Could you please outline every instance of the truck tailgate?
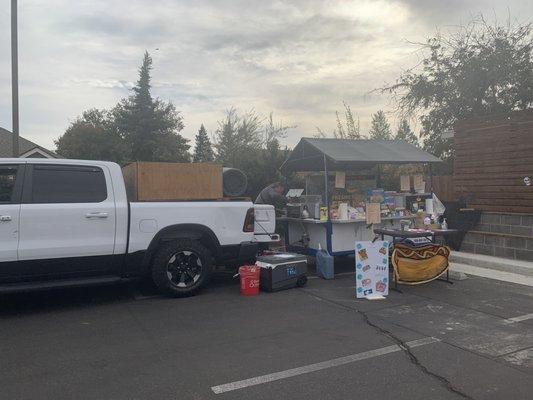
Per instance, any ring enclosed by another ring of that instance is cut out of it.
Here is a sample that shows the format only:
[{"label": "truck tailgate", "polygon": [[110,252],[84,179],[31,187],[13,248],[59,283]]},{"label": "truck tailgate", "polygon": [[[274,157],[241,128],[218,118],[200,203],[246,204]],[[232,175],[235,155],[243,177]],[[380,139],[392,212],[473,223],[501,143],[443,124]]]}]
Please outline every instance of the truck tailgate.
[{"label": "truck tailgate", "polygon": [[276,218],[274,206],[270,205],[262,204],[254,204],[254,213],[255,217],[254,230],[256,240],[262,242],[266,241],[269,242],[274,240],[270,236],[275,233],[276,223]]}]

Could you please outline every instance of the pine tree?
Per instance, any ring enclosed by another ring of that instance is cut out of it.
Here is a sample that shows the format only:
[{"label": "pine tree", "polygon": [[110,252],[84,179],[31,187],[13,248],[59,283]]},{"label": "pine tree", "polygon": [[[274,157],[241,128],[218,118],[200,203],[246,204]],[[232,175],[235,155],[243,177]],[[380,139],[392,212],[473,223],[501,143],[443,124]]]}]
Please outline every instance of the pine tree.
[{"label": "pine tree", "polygon": [[210,140],[208,136],[207,132],[203,124],[202,124],[195,138],[195,145],[193,157],[193,162],[210,162],[214,161],[214,155]]},{"label": "pine tree", "polygon": [[418,146],[418,139],[414,133],[411,129],[407,120],[403,119],[398,127],[397,133],[395,137],[395,140],[402,140],[414,145]]},{"label": "pine tree", "polygon": [[261,129],[262,119],[252,110],[241,116],[234,107],[227,110],[225,119],[218,122],[219,126],[215,134],[216,161],[226,166],[231,167],[238,167],[243,158],[253,157],[254,152],[261,148],[263,141]]},{"label": "pine tree", "polygon": [[143,62],[139,70],[139,77],[130,97],[121,101],[113,111],[117,128],[124,140],[129,151],[129,158],[133,161],[163,161],[186,162],[190,161],[188,140],[183,137],[178,133],[184,128],[182,117],[171,102],[167,103],[157,98],[153,99],[150,92],[151,82],[150,72],[152,68],[152,60],[149,54],[145,52]]},{"label": "pine tree", "polygon": [[227,111],[225,119],[218,122],[219,127],[216,132],[215,143],[217,154],[216,161],[228,167],[233,167],[236,162],[236,157],[235,150],[238,150],[239,145],[236,132],[238,127],[239,119],[236,112],[233,108]]},{"label": "pine tree", "polygon": [[370,133],[369,131],[371,139],[387,140],[392,140],[392,135],[390,126],[386,118],[385,113],[380,109],[378,112],[372,115],[372,119]]}]

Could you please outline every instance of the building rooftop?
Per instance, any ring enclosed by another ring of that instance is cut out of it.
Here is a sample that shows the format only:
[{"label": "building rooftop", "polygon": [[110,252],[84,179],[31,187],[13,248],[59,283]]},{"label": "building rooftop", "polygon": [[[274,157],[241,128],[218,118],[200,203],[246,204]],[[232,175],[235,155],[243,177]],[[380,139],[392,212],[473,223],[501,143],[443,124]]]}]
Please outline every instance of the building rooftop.
[{"label": "building rooftop", "polygon": [[[19,143],[20,157],[27,157],[31,156],[36,157],[56,158],[60,158],[59,155],[31,141],[26,139],[23,137],[19,137]],[[8,158],[13,156],[12,151],[12,139],[13,135],[12,132],[0,127],[0,158]]]}]

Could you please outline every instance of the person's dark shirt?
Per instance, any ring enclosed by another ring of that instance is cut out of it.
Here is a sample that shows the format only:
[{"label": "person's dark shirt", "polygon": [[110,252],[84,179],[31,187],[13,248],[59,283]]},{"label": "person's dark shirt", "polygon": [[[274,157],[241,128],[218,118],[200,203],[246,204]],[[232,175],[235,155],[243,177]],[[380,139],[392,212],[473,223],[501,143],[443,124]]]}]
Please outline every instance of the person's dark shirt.
[{"label": "person's dark shirt", "polygon": [[283,206],[287,203],[287,199],[284,195],[279,193],[274,189],[276,185],[272,184],[263,189],[260,193],[256,199],[255,204],[268,204],[276,206]]}]

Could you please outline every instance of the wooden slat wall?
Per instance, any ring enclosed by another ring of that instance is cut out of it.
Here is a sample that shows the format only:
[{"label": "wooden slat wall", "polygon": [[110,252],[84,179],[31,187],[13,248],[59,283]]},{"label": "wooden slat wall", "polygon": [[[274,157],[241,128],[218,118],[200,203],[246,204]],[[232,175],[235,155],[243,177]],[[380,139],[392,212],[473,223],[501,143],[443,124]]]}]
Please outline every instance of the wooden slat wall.
[{"label": "wooden slat wall", "polygon": [[136,162],[123,167],[123,174],[129,201],[161,201],[184,200],[208,200],[219,199],[223,197],[222,165],[203,163],[169,163],[147,162]]},{"label": "wooden slat wall", "polygon": [[444,175],[442,176],[434,176],[431,178],[432,186],[432,190],[441,201],[447,201],[451,202],[456,200],[454,190],[454,185],[453,176],[449,175]]},{"label": "wooden slat wall", "polygon": [[462,121],[455,125],[455,149],[456,155],[454,167],[454,191],[457,198],[466,198],[470,207],[486,211],[528,213],[533,213],[533,186],[526,186],[523,181],[524,177],[528,176],[533,179],[533,110],[527,110],[488,118],[478,118]]}]

